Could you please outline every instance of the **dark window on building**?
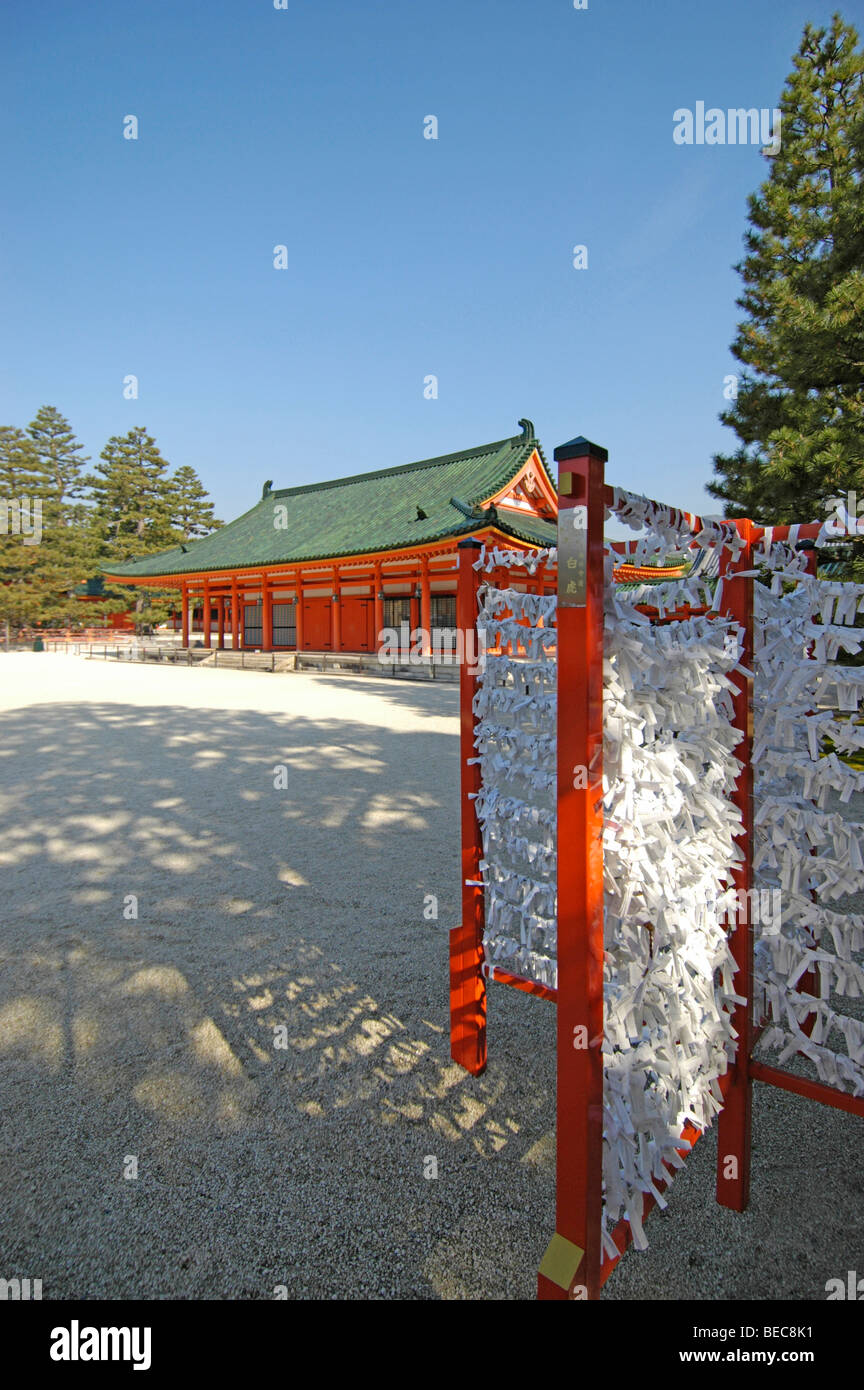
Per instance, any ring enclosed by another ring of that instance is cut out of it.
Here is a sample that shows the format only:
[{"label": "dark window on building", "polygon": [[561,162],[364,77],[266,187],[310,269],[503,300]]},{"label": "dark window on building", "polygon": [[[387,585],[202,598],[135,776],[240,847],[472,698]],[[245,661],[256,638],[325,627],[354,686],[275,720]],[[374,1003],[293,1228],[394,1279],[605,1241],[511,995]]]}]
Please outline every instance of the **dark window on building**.
[{"label": "dark window on building", "polygon": [[456,631],[456,595],[432,594],[430,604],[431,642],[433,653],[442,659],[455,658],[458,648],[458,637]]},{"label": "dark window on building", "polygon": [[383,601],[383,627],[398,630],[403,622],[410,626],[411,618],[411,603],[409,597],[386,597]]},{"label": "dark window on building", "polygon": [[456,628],[456,595],[432,594],[430,604],[430,620],[432,629],[441,628]]},{"label": "dark window on building", "polygon": [[248,648],[262,645],[262,607],[260,603],[252,605],[244,605],[244,647]]},{"label": "dark window on building", "polygon": [[273,647],[292,647],[296,645],[296,606],[292,603],[274,603],[272,611],[273,631]]}]

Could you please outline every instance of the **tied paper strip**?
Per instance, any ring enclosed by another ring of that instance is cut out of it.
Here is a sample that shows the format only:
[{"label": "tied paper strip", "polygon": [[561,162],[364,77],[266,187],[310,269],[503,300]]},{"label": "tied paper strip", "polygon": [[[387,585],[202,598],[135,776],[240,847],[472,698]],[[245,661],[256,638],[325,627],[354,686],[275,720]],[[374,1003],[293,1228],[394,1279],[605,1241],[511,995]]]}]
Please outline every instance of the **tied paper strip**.
[{"label": "tied paper strip", "polygon": [[755,605],[754,759],[756,811],[754,862],[759,887],[779,891],[781,912],[756,925],[755,965],[766,1026],[760,1045],[776,1053],[779,1066],[799,1054],[820,1081],[857,1096],[864,1095],[864,1025],[844,1008],[844,1000],[864,997],[864,918],[833,906],[864,887],[861,826],[842,813],[854,794],[864,790],[864,774],[843,760],[864,747],[864,728],[859,721],[864,678],[861,667],[845,665],[843,658],[860,652],[864,631],[853,626],[864,609],[864,586],[821,580],[802,572],[801,559],[788,545],[773,545],[768,560],[757,552],[754,562],[768,565],[772,572],[770,589],[757,583]]},{"label": "tied paper strip", "polygon": [[553,567],[557,562],[557,547],[539,548],[535,551],[526,551],[494,547],[488,548],[484,546],[473,566],[475,570],[488,572],[498,568],[519,568],[525,570],[533,576],[541,566],[548,564]]},{"label": "tied paper strip", "polygon": [[[606,562],[606,659],[604,666],[605,973],[603,1208],[603,1247],[611,1254],[611,1233],[621,1216],[629,1220],[636,1245],[646,1245],[642,1219],[646,1194],[665,1204],[659,1188],[681,1164],[681,1131],[688,1120],[702,1129],[720,1108],[719,1080],[733,1053],[734,966],[723,918],[742,823],[731,798],[739,765],[733,755],[739,736],[731,725],[732,674],[740,665],[740,635],[730,624],[697,616],[666,627],[653,626],[635,605],[646,601],[675,610],[685,603],[711,607],[711,586],[684,582],[620,592],[611,581],[616,557],[609,550]],[[553,987],[557,984],[556,816],[556,598],[482,585],[478,623],[489,646],[507,649],[487,657],[474,702],[476,756],[483,780],[475,804],[483,839],[482,879],[486,892],[485,956],[489,970],[496,966]],[[662,559],[682,535],[681,515],[653,517],[665,533],[646,539],[642,554]],[[482,571],[526,565],[524,552],[482,551],[475,567]],[[701,534],[705,547],[738,543],[729,527]],[[639,526],[652,518],[641,508]]]},{"label": "tied paper strip", "polygon": [[735,524],[702,520],[701,530],[696,531],[696,518],[691,514],[659,504],[641,495],[629,492],[619,487],[613,487],[613,502],[606,512],[634,530],[647,530],[650,534],[637,545],[635,564],[651,563],[663,563],[657,557],[683,545],[695,545],[702,550],[726,548],[734,561],[744,546]]},{"label": "tied paper strip", "polygon": [[[555,595],[534,595],[512,586],[504,590],[485,582],[478,590],[478,631],[486,656],[474,701],[476,761],[481,767],[481,788],[474,803],[483,838],[482,880],[486,890],[484,949],[488,969],[497,967],[555,988],[557,981],[556,726],[557,665],[555,658],[557,601]],[[533,572],[556,552],[530,553],[497,549],[482,550],[474,567],[480,571],[516,567]]]},{"label": "tied paper strip", "polygon": [[[705,1129],[721,1106],[719,1083],[733,1053],[734,966],[723,918],[733,870],[741,855],[735,841],[743,826],[732,796],[739,765],[733,753],[741,735],[732,725],[732,674],[740,664],[741,634],[729,621],[693,616],[666,626],[652,626],[634,606],[646,600],[656,605],[656,588],[623,593],[607,587],[604,689],[605,1061],[605,1112],[603,1242],[606,1254],[614,1254],[611,1233],[620,1217],[628,1219],[636,1247],[647,1246],[642,1221],[646,1194],[665,1204],[658,1187],[680,1165],[681,1133],[686,1122]],[[686,602],[680,586],[668,594],[673,609]]]}]

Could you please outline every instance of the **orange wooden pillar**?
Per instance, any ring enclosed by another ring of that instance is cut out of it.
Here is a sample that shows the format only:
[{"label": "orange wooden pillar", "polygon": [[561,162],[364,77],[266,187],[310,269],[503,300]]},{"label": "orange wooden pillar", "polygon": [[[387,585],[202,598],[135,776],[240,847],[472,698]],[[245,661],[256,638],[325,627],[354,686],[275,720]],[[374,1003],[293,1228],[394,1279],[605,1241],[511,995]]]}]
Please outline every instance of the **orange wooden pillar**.
[{"label": "orange wooden pillar", "polygon": [[231,619],[232,649],[236,650],[241,647],[240,626],[240,609],[238,589],[236,579],[232,579],[231,586]]},{"label": "orange wooden pillar", "polygon": [[225,641],[225,599],[224,595],[220,593],[217,599],[217,610],[218,614],[217,625],[217,646],[219,650],[224,649]]},{"label": "orange wooden pillar", "polygon": [[423,632],[422,643],[422,649],[424,656],[431,655],[431,601],[429,567],[428,557],[424,556],[421,561],[421,589],[420,612],[420,626]]},{"label": "orange wooden pillar", "polygon": [[410,630],[413,635],[420,623],[420,589],[415,578],[414,586],[410,592],[409,602],[410,610]]},{"label": "orange wooden pillar", "polygon": [[[735,1060],[729,1071],[730,1083],[718,1122],[718,1144],[716,1194],[718,1203],[741,1212],[749,1202],[752,1110],[752,1079],[750,1073],[753,1031],[752,1016],[753,972],[753,927],[748,893],[752,884],[753,799],[752,745],[753,739],[753,680],[738,671],[730,674],[736,691],[733,695],[734,726],[744,733],[733,754],[743,764],[736,781],[733,799],[740,812],[744,829],[736,843],[744,858],[734,869],[733,880],[737,903],[747,903],[747,911],[736,914],[735,928],[730,937],[730,949],[737,965],[733,990],[747,1002],[736,1006],[732,1018],[737,1039]],[[737,560],[729,564],[723,577],[722,613],[734,619],[744,631],[744,642],[740,662],[747,671],[753,670],[753,579],[736,573],[752,569],[752,524],[748,519],[735,522],[744,544]]]},{"label": "orange wooden pillar", "polygon": [[334,588],[332,598],[332,622],[331,629],[332,649],[335,653],[341,650],[341,591],[338,570],[334,578]]},{"label": "orange wooden pillar", "polygon": [[461,823],[462,923],[450,931],[450,994],[451,1054],[454,1060],[475,1075],[485,1070],[487,1057],[486,1032],[486,982],[483,970],[485,906],[484,889],[479,885],[482,838],[473,798],[481,788],[481,772],[478,764],[469,765],[464,754],[473,744],[475,719],[472,707],[478,684],[477,672],[469,667],[468,660],[476,648],[477,593],[480,580],[473,566],[481,547],[478,541],[471,538],[459,542],[457,622],[461,640],[462,662],[460,670]]},{"label": "orange wooden pillar", "polygon": [[381,645],[383,626],[383,609],[384,595],[382,587],[382,572],[380,562],[375,564],[373,581],[374,585],[374,649],[377,655]]},{"label": "orange wooden pillar", "polygon": [[266,574],[261,576],[262,592],[262,651],[270,651],[273,647],[272,600],[272,591],[269,578]]},{"label": "orange wooden pillar", "polygon": [[209,648],[211,644],[211,603],[209,585],[208,581],[204,580],[203,587],[202,618],[203,640],[203,644],[205,648]]},{"label": "orange wooden pillar", "polygon": [[607,451],[580,437],[554,450],[559,465],[557,811],[558,891],[557,1101],[556,1230],[544,1256],[538,1276],[538,1297],[543,1299],[596,1298],[600,1290],[601,1256],[603,1092],[602,1060],[604,935],[603,926],[603,582],[604,468]]},{"label": "orange wooden pillar", "polygon": [[181,588],[181,646],[186,649],[189,645],[189,631],[190,623],[189,600],[189,588],[187,583],[183,582]]},{"label": "orange wooden pillar", "polygon": [[302,582],[300,574],[298,572],[296,583],[295,599],[296,609],[296,649],[299,653],[304,647],[303,595]]}]

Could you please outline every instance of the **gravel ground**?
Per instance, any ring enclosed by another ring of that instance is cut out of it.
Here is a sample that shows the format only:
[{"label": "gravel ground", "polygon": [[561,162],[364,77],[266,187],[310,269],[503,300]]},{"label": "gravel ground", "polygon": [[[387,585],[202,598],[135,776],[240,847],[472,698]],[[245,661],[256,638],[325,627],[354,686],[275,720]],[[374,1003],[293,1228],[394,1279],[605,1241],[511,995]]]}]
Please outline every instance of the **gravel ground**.
[{"label": "gravel ground", "polygon": [[[295,1298],[526,1298],[534,1294],[536,1269],[554,1225],[554,1007],[499,986],[490,995],[489,1070],[475,1080],[450,1063],[447,1027],[447,928],[459,918],[457,689],[374,679],[139,667],[26,653],[0,656],[0,858],[4,870],[0,925],[0,1277],[42,1278],[44,1298],[272,1298],[278,1288]],[[826,1279],[864,1268],[860,1120],[757,1086],[752,1202],[744,1216],[726,1212],[713,1201],[714,1139],[706,1135],[674,1184],[669,1209],[648,1219],[649,1252],[629,1252],[603,1290],[607,1299],[823,1299]]]}]

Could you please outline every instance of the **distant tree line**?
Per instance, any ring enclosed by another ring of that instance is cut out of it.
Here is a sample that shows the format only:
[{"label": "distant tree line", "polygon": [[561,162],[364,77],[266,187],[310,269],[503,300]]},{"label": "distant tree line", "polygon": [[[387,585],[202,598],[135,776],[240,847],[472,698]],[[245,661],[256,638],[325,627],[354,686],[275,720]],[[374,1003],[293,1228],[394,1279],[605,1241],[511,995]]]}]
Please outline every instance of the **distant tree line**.
[{"label": "distant tree line", "polygon": [[64,416],[53,406],[42,406],[28,427],[0,426],[0,626],[8,631],[24,626],[63,625],[78,621],[94,626],[102,615],[134,608],[137,626],[163,620],[174,600],[166,593],[115,586],[94,606],[72,596],[75,587],[99,575],[106,565],[141,557],[205,535],[222,524],[214,516],[212,503],[194,468],[183,464],[172,471],[153,438],[142,425],[109,439],[91,472],[86,469],[90,462]]}]

